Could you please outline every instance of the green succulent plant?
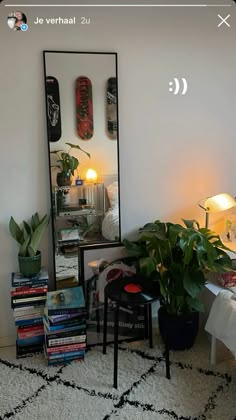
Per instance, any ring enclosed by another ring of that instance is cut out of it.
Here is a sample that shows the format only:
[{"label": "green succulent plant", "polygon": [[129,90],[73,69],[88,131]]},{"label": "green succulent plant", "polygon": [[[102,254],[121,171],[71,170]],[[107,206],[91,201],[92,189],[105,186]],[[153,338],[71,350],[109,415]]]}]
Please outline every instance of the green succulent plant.
[{"label": "green succulent plant", "polygon": [[185,227],[179,224],[165,223],[158,220],[153,223],[147,223],[144,227],[139,230],[137,241],[130,241],[126,239],[123,242],[129,254],[138,258],[140,272],[146,276],[157,280],[160,288],[161,302],[168,312],[172,314],[179,314],[203,310],[203,305],[199,297],[200,292],[203,290],[206,282],[205,274],[208,272],[224,272],[228,270],[232,270],[232,261],[226,251],[229,250],[222,242],[218,234],[207,228],[201,228],[196,220],[183,220]]},{"label": "green succulent plant", "polygon": [[12,236],[17,242],[20,246],[19,251],[19,256],[26,257],[32,257],[37,254],[40,242],[49,222],[49,217],[46,213],[40,220],[40,218],[37,212],[31,217],[29,222],[23,221],[21,226],[15,221],[13,217],[10,218],[9,225],[9,229]]},{"label": "green succulent plant", "polygon": [[69,148],[67,152],[60,150],[51,151],[50,153],[55,154],[58,158],[57,163],[56,165],[52,165],[52,167],[56,167],[60,169],[60,171],[65,173],[69,175],[74,175],[74,172],[77,168],[79,164],[79,160],[75,157],[70,155],[70,153],[71,149],[75,149],[79,150],[85,154],[90,158],[91,157],[89,153],[82,149],[79,145],[75,145],[71,143],[66,143],[69,147]]}]

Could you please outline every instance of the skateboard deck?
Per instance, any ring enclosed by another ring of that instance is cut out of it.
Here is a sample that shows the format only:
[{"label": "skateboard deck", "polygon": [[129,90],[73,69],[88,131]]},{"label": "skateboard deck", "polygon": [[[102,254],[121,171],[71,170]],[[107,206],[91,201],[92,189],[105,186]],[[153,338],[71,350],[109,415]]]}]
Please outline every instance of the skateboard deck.
[{"label": "skateboard deck", "polygon": [[88,140],[92,138],[94,132],[93,115],[93,108],[92,89],[92,85],[90,79],[84,76],[76,78],[76,118],[77,132],[79,137],[84,140]]},{"label": "skateboard deck", "polygon": [[107,86],[106,98],[107,118],[107,127],[108,137],[111,139],[117,139],[117,81],[115,77],[112,77],[108,79]]},{"label": "skateboard deck", "polygon": [[54,142],[58,141],[61,137],[61,120],[60,103],[59,86],[58,82],[56,78],[49,75],[46,79],[46,91],[47,113],[47,119],[49,139],[50,142]]}]

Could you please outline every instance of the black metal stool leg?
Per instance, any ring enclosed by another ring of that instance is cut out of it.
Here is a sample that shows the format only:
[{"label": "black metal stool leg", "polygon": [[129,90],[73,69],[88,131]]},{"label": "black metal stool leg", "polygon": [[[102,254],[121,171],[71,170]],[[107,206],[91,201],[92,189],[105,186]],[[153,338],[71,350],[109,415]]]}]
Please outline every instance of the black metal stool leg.
[{"label": "black metal stool leg", "polygon": [[107,333],[107,317],[108,303],[108,299],[105,295],[104,306],[104,315],[103,332],[103,354],[106,354],[106,349]]},{"label": "black metal stool leg", "polygon": [[97,329],[97,333],[100,333],[100,313],[99,309],[96,309],[96,315]]},{"label": "black metal stool leg", "polygon": [[150,348],[153,348],[153,342],[152,325],[152,304],[148,304],[148,312],[149,328],[148,326],[149,334],[149,344]]},{"label": "black metal stool leg", "polygon": [[169,352],[169,348],[168,335],[166,332],[165,337],[165,353],[166,369],[166,378],[169,379],[170,379],[170,369]]},{"label": "black metal stool leg", "polygon": [[144,337],[146,340],[149,336],[149,334],[148,327],[149,329],[148,320],[148,310],[147,305],[144,305]]},{"label": "black metal stool leg", "polygon": [[113,387],[117,389],[117,380],[118,362],[118,332],[119,314],[119,305],[117,302],[115,312],[115,316],[114,335],[114,376]]}]

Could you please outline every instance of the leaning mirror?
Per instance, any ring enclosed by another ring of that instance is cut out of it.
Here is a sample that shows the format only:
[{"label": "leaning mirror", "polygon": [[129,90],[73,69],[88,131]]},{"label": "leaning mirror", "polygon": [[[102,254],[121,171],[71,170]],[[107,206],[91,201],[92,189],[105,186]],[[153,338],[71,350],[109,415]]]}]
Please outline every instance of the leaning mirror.
[{"label": "leaning mirror", "polygon": [[99,53],[44,51],[44,64],[46,111],[50,175],[50,188],[52,207],[52,216],[55,280],[55,288],[73,287],[79,283],[79,271],[78,250],[80,245],[119,241],[120,235],[119,178],[118,157],[118,118],[117,75],[117,53]]}]

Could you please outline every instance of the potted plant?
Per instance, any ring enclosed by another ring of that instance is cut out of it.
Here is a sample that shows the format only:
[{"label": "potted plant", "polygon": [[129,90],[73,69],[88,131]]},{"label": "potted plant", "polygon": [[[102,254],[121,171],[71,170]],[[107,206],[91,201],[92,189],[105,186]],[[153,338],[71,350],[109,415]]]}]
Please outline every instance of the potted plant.
[{"label": "potted plant", "polygon": [[78,159],[74,156],[70,155],[71,148],[79,150],[86,154],[90,159],[90,154],[83,150],[79,145],[75,145],[71,143],[66,143],[69,147],[68,151],[66,152],[62,150],[58,150],[52,151],[49,153],[55,154],[58,158],[57,163],[56,165],[52,165],[52,167],[56,167],[60,169],[60,172],[57,173],[57,182],[58,186],[70,186],[72,182],[72,177],[79,164],[79,163]]},{"label": "potted plant", "polygon": [[199,312],[204,310],[203,305],[198,296],[204,288],[206,281],[206,273],[210,271],[215,272],[224,272],[232,269],[232,262],[229,256],[225,251],[229,250],[222,242],[219,236],[208,228],[201,228],[196,220],[183,220],[184,225],[162,222],[158,220],[153,223],[149,223],[139,230],[139,238],[135,241],[124,240],[124,244],[129,254],[138,258],[140,272],[146,276],[158,278],[158,286],[160,290],[160,298],[161,306],[158,313],[160,332],[164,339],[168,335],[169,347],[175,350],[189,348],[193,345],[198,331],[198,324]]},{"label": "potted plant", "polygon": [[10,232],[12,236],[17,242],[20,246],[18,255],[19,267],[20,272],[26,277],[31,277],[37,275],[41,269],[41,253],[38,248],[44,232],[49,222],[49,217],[45,214],[40,220],[40,218],[37,212],[31,217],[31,220],[27,222],[25,221],[22,222],[21,227],[17,224],[13,217],[10,218],[9,227]]}]

